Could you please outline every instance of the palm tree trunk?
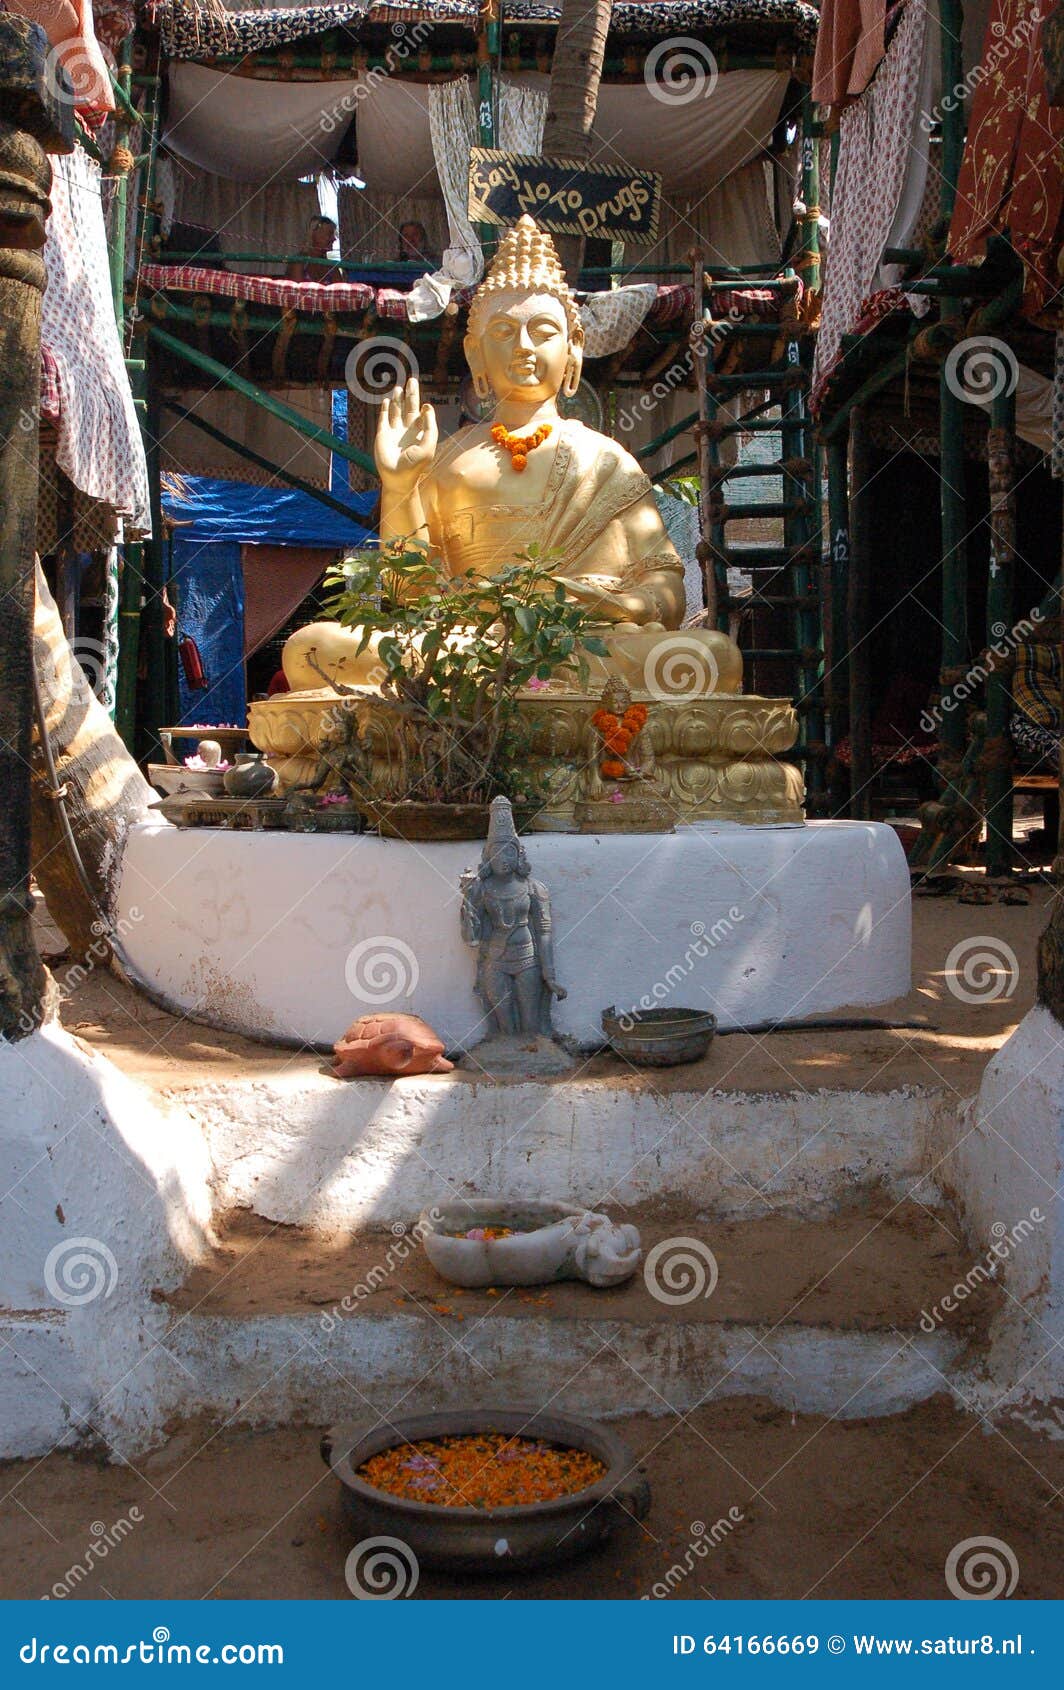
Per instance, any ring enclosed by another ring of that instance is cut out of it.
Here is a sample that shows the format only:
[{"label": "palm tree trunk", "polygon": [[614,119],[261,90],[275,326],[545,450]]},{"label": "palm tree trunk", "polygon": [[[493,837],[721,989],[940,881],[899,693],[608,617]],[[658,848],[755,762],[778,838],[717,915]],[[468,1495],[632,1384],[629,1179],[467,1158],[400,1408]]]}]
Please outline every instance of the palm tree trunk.
[{"label": "palm tree trunk", "polygon": [[[611,0],[562,0],[561,15],[554,48],[542,147],[545,156],[587,162],[592,152],[592,134],[611,12]],[[569,284],[575,286],[581,269],[584,244],[583,236],[560,236],[556,242]]]},{"label": "palm tree trunk", "polygon": [[[5,184],[0,213],[0,677],[0,1036],[13,1041],[34,1032],[50,1012],[49,984],[32,935],[30,894],[30,754],[32,723],[32,661],[33,571],[36,528],[41,301],[46,278],[42,254],[51,172],[43,147],[25,130],[5,121],[0,122],[0,176]],[[32,37],[24,21],[0,16],[0,90],[7,109],[17,109],[20,99],[30,120],[42,114],[40,51],[44,36]]]}]

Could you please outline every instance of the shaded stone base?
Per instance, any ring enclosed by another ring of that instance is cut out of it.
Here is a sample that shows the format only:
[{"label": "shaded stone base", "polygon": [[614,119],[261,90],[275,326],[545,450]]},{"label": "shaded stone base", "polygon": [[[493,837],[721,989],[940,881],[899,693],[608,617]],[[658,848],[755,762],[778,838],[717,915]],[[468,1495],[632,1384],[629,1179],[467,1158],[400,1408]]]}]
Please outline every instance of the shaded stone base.
[{"label": "shaded stone base", "polygon": [[[660,803],[674,823],[715,820],[762,824],[797,823],[803,820],[804,784],[798,768],[779,759],[796,741],[798,720],[789,700],[713,693],[700,698],[645,698],[649,716],[642,737],[650,767],[645,796]],[[519,712],[529,737],[527,773],[537,812],[532,831],[578,831],[577,805],[607,802],[613,784],[600,776],[601,744],[591,721],[600,700],[579,693],[548,689],[523,695]],[[249,722],[253,743],[267,754],[284,788],[310,779],[324,716],[338,707],[336,695],[325,689],[285,695],[251,704]],[[411,773],[411,746],[401,743],[394,719],[377,693],[366,689],[346,702],[360,717],[360,731],[372,757],[374,796],[396,798],[408,791]]]}]

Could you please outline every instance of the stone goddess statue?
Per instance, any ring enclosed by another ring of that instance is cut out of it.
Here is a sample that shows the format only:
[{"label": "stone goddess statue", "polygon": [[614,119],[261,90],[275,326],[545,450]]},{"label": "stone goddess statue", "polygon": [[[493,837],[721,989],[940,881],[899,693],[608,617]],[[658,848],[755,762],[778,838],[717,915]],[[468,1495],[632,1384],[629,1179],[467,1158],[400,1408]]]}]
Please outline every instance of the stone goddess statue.
[{"label": "stone goddess statue", "polygon": [[[504,237],[470,308],[465,352],[478,396],[494,401],[491,417],[441,441],[433,407],[422,402],[416,378],[396,387],[382,405],[374,456],[382,484],[380,540],[420,538],[452,575],[472,570],[487,575],[508,566],[531,545],[554,556],[557,582],[601,624],[610,655],[592,664],[643,688],[655,652],[681,624],[686,610],[682,563],[664,528],[647,476],[620,443],[558,413],[558,395],[574,395],[580,382],[584,339],[578,308],[565,280],[552,239],[526,215]],[[365,684],[375,663],[375,637],[360,655],[358,633],[315,623],[290,637],[282,660],[292,690],[320,687],[323,668],[331,678]],[[741,687],[742,661],[735,643],[714,629],[685,629],[684,646],[705,651],[703,692],[735,692]],[[671,691],[665,663],[655,690]],[[674,690],[691,692],[690,666]]]},{"label": "stone goddess statue", "polygon": [[488,835],[479,867],[462,875],[461,933],[467,944],[478,946],[476,990],[491,1023],[490,1037],[526,1034],[550,1037],[550,1000],[568,995],[555,979],[549,895],[545,886],[531,877],[530,865],[516,832],[509,800],[498,796],[491,803]]}]

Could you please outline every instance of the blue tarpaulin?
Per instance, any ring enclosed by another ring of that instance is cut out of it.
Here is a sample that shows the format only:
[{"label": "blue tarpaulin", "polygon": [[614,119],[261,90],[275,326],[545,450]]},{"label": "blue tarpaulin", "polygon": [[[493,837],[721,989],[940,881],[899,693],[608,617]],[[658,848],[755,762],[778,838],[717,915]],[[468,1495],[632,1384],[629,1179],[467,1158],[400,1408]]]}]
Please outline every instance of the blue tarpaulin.
[{"label": "blue tarpaulin", "polygon": [[244,658],[244,602],[240,544],[236,541],[201,541],[180,530],[175,535],[172,552],[172,571],[180,607],[179,638],[196,642],[208,684],[206,689],[189,687],[183,665],[179,664],[180,722],[243,725],[246,714]]},{"label": "blue tarpaulin", "polygon": [[376,491],[353,493],[343,487],[332,494],[351,507],[351,518],[346,518],[306,494],[291,488],[259,486],[216,478],[189,476],[181,478],[189,498],[180,500],[163,491],[163,511],[183,526],[175,532],[201,540],[232,540],[245,544],[298,545],[306,547],[352,548],[376,537],[373,529],[366,525],[378,498]]},{"label": "blue tarpaulin", "polygon": [[293,546],[340,551],[374,540],[376,532],[365,523],[377,500],[376,492],[351,493],[344,485],[333,495],[351,507],[350,519],[294,489],[258,486],[218,478],[182,477],[185,499],[163,491],[163,511],[180,525],[174,530],[171,567],[179,609],[179,638],[195,642],[208,682],[207,688],[190,688],[182,665],[179,670],[181,723],[242,725],[246,718],[244,651],[244,587],[241,551],[243,545]]}]

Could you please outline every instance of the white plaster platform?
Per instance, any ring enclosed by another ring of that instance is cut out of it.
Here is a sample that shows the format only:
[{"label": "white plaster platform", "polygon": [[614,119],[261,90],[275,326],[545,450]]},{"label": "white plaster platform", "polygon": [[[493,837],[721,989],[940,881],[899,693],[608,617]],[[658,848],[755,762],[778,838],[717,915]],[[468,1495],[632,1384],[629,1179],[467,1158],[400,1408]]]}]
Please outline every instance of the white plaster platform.
[{"label": "white plaster platform", "polygon": [[[547,883],[553,902],[557,973],[569,996],[555,1008],[555,1031],[578,1049],[601,1044],[601,1010],[658,1004],[712,1009],[722,1028],[798,1020],[837,1009],[882,1004],[909,992],[911,920],[908,870],[894,830],[870,823],[826,822],[773,828],[699,822],[667,835],[534,835],[526,842],[534,875]],[[370,836],[317,836],[179,829],[154,819],[132,828],[124,855],[120,899],[127,961],[136,978],[195,1019],[255,1036],[327,1047],[361,1014],[384,1010],[414,1011],[430,1022],[451,1049],[472,1048],[485,1034],[482,1009],[474,994],[475,953],[460,941],[459,875],[479,860],[480,843],[412,845]]]}]

